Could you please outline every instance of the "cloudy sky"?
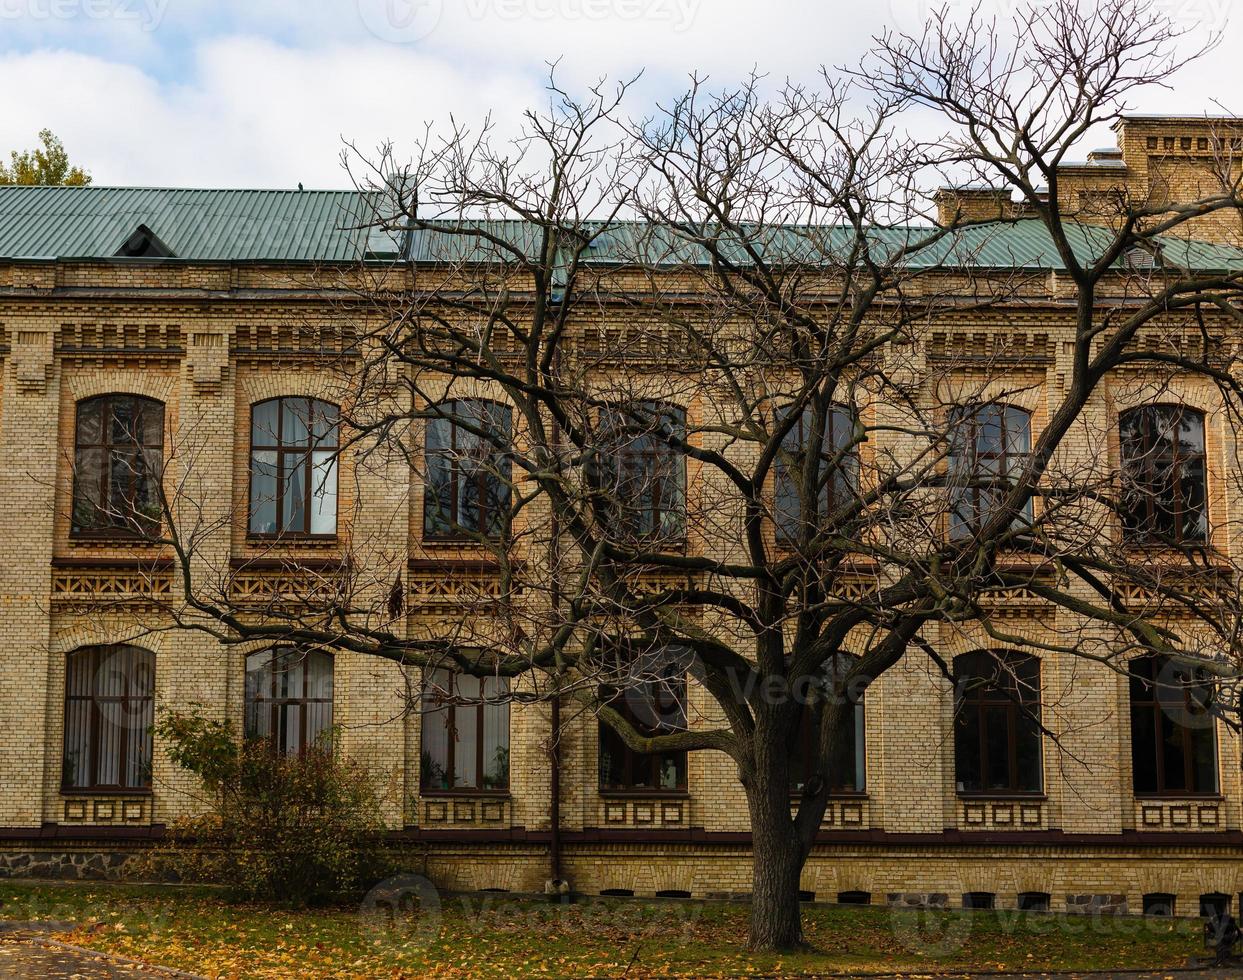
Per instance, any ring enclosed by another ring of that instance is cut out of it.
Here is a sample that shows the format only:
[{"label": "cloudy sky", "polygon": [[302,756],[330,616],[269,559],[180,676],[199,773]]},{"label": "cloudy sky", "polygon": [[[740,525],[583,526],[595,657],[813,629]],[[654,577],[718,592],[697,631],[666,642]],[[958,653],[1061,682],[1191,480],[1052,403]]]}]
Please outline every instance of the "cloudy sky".
[{"label": "cloudy sky", "polygon": [[[853,62],[879,30],[917,28],[933,0],[0,0],[0,91],[7,93],[0,119],[0,149],[32,145],[40,127],[51,127],[99,183],[173,186],[338,187],[347,183],[339,161],[343,137],[366,147],[391,138],[399,147],[428,120],[479,119],[489,110],[503,124],[525,106],[543,103],[547,61],[560,59],[559,77],[569,86],[645,72],[629,106],[633,114],[683,84],[688,70],[699,69],[724,85],[756,67],[774,77],[810,78],[818,65]],[[1238,90],[1243,42],[1243,0],[1156,0],[1180,22],[1202,34],[1213,27],[1225,32],[1221,47],[1180,75],[1173,90],[1153,89],[1136,102],[1139,111],[1220,112]],[[982,0],[999,11],[1018,0]],[[969,0],[956,0],[950,7],[965,12]]]}]

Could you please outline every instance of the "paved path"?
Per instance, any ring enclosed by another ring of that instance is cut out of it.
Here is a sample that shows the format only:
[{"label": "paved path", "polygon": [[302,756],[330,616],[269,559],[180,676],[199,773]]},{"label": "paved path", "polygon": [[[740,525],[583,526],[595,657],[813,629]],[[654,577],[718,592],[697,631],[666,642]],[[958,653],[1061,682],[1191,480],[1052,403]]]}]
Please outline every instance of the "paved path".
[{"label": "paved path", "polygon": [[0,980],[113,980],[117,978],[158,977],[188,977],[188,975],[132,963],[120,962],[102,955],[60,946],[42,928],[37,932],[17,925],[0,924]]}]

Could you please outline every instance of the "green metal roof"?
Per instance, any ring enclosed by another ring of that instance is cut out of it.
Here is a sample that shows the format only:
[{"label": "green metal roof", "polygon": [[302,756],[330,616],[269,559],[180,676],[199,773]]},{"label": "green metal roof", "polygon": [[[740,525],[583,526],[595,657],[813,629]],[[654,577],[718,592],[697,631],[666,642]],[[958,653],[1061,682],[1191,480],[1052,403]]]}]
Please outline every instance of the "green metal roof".
[{"label": "green metal roof", "polygon": [[[416,262],[497,260],[501,252],[484,235],[509,243],[532,256],[539,246],[538,228],[520,221],[433,222],[408,236],[371,227],[374,197],[356,190],[258,190],[0,186],[0,258],[112,259],[128,240],[152,239],[178,259],[194,261],[343,262],[404,257]],[[1064,267],[1044,225],[1035,218],[970,227],[913,253],[907,263],[914,268],[964,267],[1057,270]],[[705,253],[668,228],[635,222],[586,223],[581,230],[593,238],[588,260],[602,263],[703,264]],[[817,266],[847,261],[856,240],[847,226],[824,224],[758,228],[745,243],[772,261]],[[1166,237],[1161,243],[1164,260],[1202,270],[1243,270],[1243,249]],[[920,226],[874,227],[868,239],[878,258],[923,240],[934,229]],[[1076,254],[1085,260],[1107,246],[1112,232],[1099,226],[1067,224]],[[741,235],[735,235],[728,249],[740,263],[748,261]]]},{"label": "green metal roof", "polygon": [[[905,262],[913,269],[955,267],[1059,270],[1065,267],[1045,225],[1035,218],[971,226],[919,248],[937,229],[927,226],[874,227],[869,233],[869,247],[881,262],[900,248],[916,248]],[[411,234],[409,257],[420,262],[499,260],[506,249],[498,241],[533,257],[539,248],[538,229],[519,221],[433,222]],[[763,226],[748,236],[745,231],[723,241],[723,253],[745,266],[751,249],[773,263],[823,265],[849,261],[857,240],[853,230],[846,225]],[[647,264],[696,265],[706,262],[706,253],[668,229],[629,221],[608,225],[586,223],[581,230],[592,239],[585,260],[603,262],[640,261]],[[1159,240],[1164,261],[1201,270],[1243,270],[1243,249],[1167,236]],[[1067,223],[1067,235],[1080,262],[1102,253],[1112,239],[1112,231],[1100,226]]]},{"label": "green metal roof", "polygon": [[111,258],[140,225],[147,227],[178,259],[206,261],[348,261],[362,258],[367,251],[394,253],[395,245],[380,246],[361,226],[366,225],[367,197],[356,191],[236,190],[34,186],[0,186],[0,257]]}]

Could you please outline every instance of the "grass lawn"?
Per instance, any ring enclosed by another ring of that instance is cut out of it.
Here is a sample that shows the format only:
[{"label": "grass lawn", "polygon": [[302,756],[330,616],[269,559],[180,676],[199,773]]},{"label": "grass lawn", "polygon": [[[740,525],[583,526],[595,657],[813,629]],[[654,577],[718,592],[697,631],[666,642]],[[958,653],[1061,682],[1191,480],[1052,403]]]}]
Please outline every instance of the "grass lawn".
[{"label": "grass lawn", "polygon": [[1200,922],[1188,920],[1078,917],[1001,911],[924,913],[878,907],[805,906],[805,930],[815,951],[785,956],[753,956],[745,950],[747,907],[728,903],[589,899],[572,906],[553,906],[497,893],[441,897],[440,907],[391,916],[350,907],[303,911],[227,903],[211,891],[141,886],[0,882],[0,919],[64,920],[78,925],[66,940],[104,951],[214,977],[276,978],[367,977],[593,977],[798,975],[803,973],[922,972],[962,969],[1036,971],[1173,967],[1200,953]]}]

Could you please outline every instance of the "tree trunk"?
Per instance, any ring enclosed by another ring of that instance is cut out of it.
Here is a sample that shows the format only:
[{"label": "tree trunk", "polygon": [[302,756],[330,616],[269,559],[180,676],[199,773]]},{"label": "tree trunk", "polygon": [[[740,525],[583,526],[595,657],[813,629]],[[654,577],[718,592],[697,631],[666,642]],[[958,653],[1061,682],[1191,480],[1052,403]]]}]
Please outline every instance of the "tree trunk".
[{"label": "tree trunk", "polygon": [[[800,878],[805,857],[790,816],[790,803],[788,787],[779,788],[752,785],[748,794],[751,813],[753,864],[752,902],[749,944],[756,951],[788,951],[804,946],[799,897]],[[760,784],[773,781],[760,778]]]}]

